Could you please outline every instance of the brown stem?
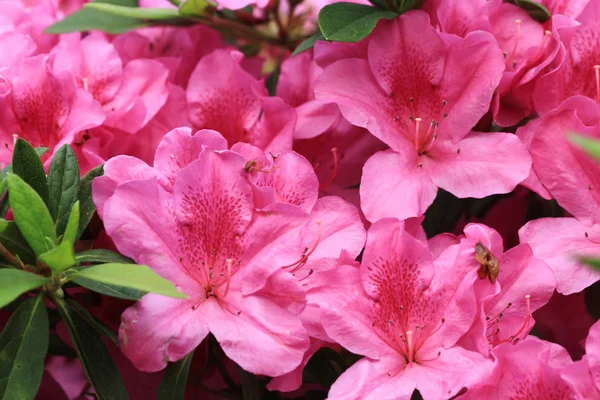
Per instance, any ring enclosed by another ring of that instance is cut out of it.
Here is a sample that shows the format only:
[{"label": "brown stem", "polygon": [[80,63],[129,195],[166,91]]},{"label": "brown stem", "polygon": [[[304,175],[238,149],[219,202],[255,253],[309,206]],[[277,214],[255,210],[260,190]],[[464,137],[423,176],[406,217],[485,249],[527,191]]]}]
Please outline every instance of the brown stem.
[{"label": "brown stem", "polygon": [[4,257],[5,259],[15,266],[19,268],[23,268],[23,264],[16,259],[5,246],[1,243],[0,244],[0,256]]}]

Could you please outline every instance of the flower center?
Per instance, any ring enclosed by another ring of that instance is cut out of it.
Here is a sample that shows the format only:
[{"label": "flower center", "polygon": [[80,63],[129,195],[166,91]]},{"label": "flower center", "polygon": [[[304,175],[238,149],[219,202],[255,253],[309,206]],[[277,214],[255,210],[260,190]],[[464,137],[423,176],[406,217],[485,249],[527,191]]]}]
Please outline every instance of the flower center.
[{"label": "flower center", "polygon": [[[414,133],[413,137],[414,143],[414,147],[419,156],[426,154],[428,150],[430,150],[438,136],[437,130],[441,121],[447,117],[447,100],[441,100],[441,107],[438,115],[431,119],[427,125],[419,115],[418,117],[414,105],[415,101],[415,97],[409,97],[408,102],[410,111],[409,120],[413,123],[414,129]],[[395,115],[394,122],[398,122],[400,117]]]}]

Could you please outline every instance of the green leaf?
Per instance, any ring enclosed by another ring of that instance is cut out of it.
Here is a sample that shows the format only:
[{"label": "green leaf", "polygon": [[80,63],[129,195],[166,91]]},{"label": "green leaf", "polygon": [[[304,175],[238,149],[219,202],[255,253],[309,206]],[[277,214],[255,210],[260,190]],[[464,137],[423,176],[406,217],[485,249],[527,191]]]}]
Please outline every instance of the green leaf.
[{"label": "green leaf", "polygon": [[569,134],[568,137],[571,142],[575,145],[593,157],[598,161],[600,161],[600,141],[588,138],[580,135],[574,134]]},{"label": "green leaf", "polygon": [[63,235],[62,242],[67,241],[74,244],[77,239],[77,235],[79,226],[79,220],[80,216],[79,211],[79,200],[77,200],[73,206],[67,222],[66,228]]},{"label": "green leaf", "polygon": [[91,170],[82,178],[79,190],[80,212],[80,218],[77,238],[79,238],[91,220],[96,210],[95,206],[92,199],[92,183],[94,178],[103,175],[103,165],[101,165]]},{"label": "green leaf", "polygon": [[0,232],[0,241],[12,255],[18,255],[21,261],[27,264],[35,264],[36,257],[32,250],[22,235],[14,221],[9,221],[7,226]]},{"label": "green leaf", "polygon": [[380,19],[391,19],[399,15],[395,12],[382,10],[370,6],[352,3],[341,2],[328,5],[321,9],[318,19],[320,29],[325,39],[333,41],[346,42],[357,42],[366,37],[370,34]]},{"label": "green leaf", "polygon": [[56,235],[52,219],[45,204],[40,196],[16,174],[11,174],[7,177],[9,190],[9,202],[17,225],[24,238],[34,251],[38,255],[50,250],[51,248],[45,239],[48,238],[55,243],[56,241]]},{"label": "green leaf", "polygon": [[128,263],[132,264],[135,263],[133,260],[118,253],[110,250],[102,249],[92,249],[90,250],[84,251],[76,254],[75,256],[79,264],[80,263]]},{"label": "green leaf", "polygon": [[31,298],[21,304],[12,315],[0,337],[0,398],[4,400],[17,400],[34,399],[40,385],[44,369],[44,362],[48,348],[49,338],[49,325],[47,312],[43,300],[43,293]]},{"label": "green leaf", "polygon": [[292,56],[294,56],[306,50],[311,48],[315,46],[316,41],[325,39],[322,33],[318,32],[301,42],[296,48],[292,54]]},{"label": "green leaf", "polygon": [[[116,34],[123,33],[135,29],[150,26],[148,22],[140,19],[134,18],[116,16],[106,12],[85,8],[83,8],[78,11],[68,16],[64,19],[46,28],[45,33],[56,34],[81,31],[89,31],[96,30]],[[129,7],[137,7],[137,0],[97,0],[93,3],[102,3],[119,5]]]},{"label": "green leaf", "polygon": [[211,5],[210,1],[204,0],[188,0],[179,7],[179,13],[183,16],[189,16],[191,17],[204,15],[204,12],[209,5]]},{"label": "green leaf", "polygon": [[535,1],[531,0],[517,0],[517,5],[528,12],[532,19],[542,23],[547,21],[550,19],[551,15],[550,11],[546,7],[539,3]]},{"label": "green leaf", "polygon": [[10,224],[10,222],[3,218],[0,218],[0,232],[2,232],[6,230],[9,226]]},{"label": "green leaf", "polygon": [[74,283],[98,293],[117,298],[136,301],[141,299],[147,292],[142,291],[135,289],[101,283],[96,281],[81,277],[72,279]]},{"label": "green leaf", "polygon": [[179,292],[171,282],[161,277],[148,267],[144,265],[128,264],[108,263],[93,266],[79,271],[71,276],[73,278],[78,278],[82,277],[106,284],[120,286],[163,295],[176,298],[188,298],[185,294]]},{"label": "green leaf", "polygon": [[101,400],[105,399],[116,400],[120,399],[127,400],[129,397],[124,385],[123,381],[111,356],[96,329],[87,322],[78,312],[74,311],[71,306],[60,299],[55,299],[55,303],[62,318],[65,322],[80,359],[85,372],[89,380],[95,389],[97,398]]},{"label": "green leaf", "polygon": [[48,204],[49,195],[49,191],[44,168],[39,156],[35,149],[26,141],[19,137],[15,142],[12,160],[12,172],[20,177],[38,193],[40,197],[44,200],[45,204]]},{"label": "green leaf", "polygon": [[56,231],[58,236],[63,234],[72,208],[74,204],[78,199],[80,180],[80,172],[77,159],[75,154],[69,145],[65,143],[56,153],[53,157],[48,174],[48,182],[50,197],[48,208],[56,226]]},{"label": "green leaf", "polygon": [[158,391],[157,400],[183,400],[190,367],[194,352],[193,351],[177,362],[167,365],[164,376]]},{"label": "green leaf", "polygon": [[118,17],[125,17],[143,20],[165,20],[176,19],[179,17],[179,13],[175,10],[170,8],[143,8],[123,6],[100,2],[91,2],[83,5],[83,9],[90,9],[111,14]]},{"label": "green leaf", "polygon": [[60,245],[45,253],[39,256],[39,260],[46,264],[54,271],[61,272],[71,267],[75,266],[77,262],[74,256],[73,249],[73,244],[67,240],[63,240]]},{"label": "green leaf", "polygon": [[50,279],[26,271],[14,269],[0,269],[0,308],[1,308],[13,301],[22,294],[39,287],[50,281]]},{"label": "green leaf", "polygon": [[276,94],[276,89],[281,71],[281,67],[278,63],[277,65],[273,72],[269,75],[265,81],[265,85],[267,89],[270,96],[275,96]]},{"label": "green leaf", "polygon": [[111,328],[103,322],[95,317],[91,314],[80,304],[76,301],[70,299],[66,301],[68,305],[83,318],[84,318],[89,325],[93,327],[102,335],[118,346],[118,334]]},{"label": "green leaf", "polygon": [[581,257],[579,261],[590,266],[596,269],[596,270],[600,270],[600,259],[587,257]]}]

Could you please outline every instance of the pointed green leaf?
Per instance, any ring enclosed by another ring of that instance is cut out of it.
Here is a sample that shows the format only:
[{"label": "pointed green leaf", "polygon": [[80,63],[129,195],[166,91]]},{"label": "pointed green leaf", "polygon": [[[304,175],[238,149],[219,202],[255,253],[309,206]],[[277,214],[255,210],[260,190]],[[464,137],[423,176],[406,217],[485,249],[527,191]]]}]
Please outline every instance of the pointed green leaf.
[{"label": "pointed green leaf", "polygon": [[600,141],[588,138],[580,135],[574,134],[570,134],[568,137],[571,142],[578,147],[593,157],[598,161],[600,161]]},{"label": "pointed green leaf", "polygon": [[36,297],[32,297],[20,304],[9,320],[0,337],[0,398],[4,400],[22,400],[35,398],[42,378],[44,367],[44,362],[48,348],[49,338],[49,329],[48,316],[43,300],[43,293]]},{"label": "pointed green leaf", "polygon": [[50,279],[26,271],[15,269],[0,269],[0,308],[1,308],[13,301],[22,294],[39,287],[51,281]]},{"label": "pointed green leaf", "polygon": [[73,248],[73,244],[67,240],[63,240],[60,245],[47,252],[40,255],[39,260],[46,264],[54,271],[61,272],[71,267],[75,266],[77,262],[74,256]]},{"label": "pointed green leaf", "polygon": [[397,17],[397,13],[380,9],[366,5],[341,2],[328,5],[321,9],[318,18],[319,26],[323,35],[327,40],[343,42],[357,42],[369,35],[375,27],[378,21],[383,18],[390,19]]},{"label": "pointed green leaf", "polygon": [[600,259],[587,257],[584,257],[580,258],[580,260],[581,262],[590,266],[596,269],[596,270],[600,270]]},{"label": "pointed green leaf", "polygon": [[7,177],[9,190],[9,200],[15,221],[24,238],[34,251],[38,255],[50,250],[51,248],[44,238],[48,238],[55,243],[56,241],[56,235],[52,219],[45,204],[40,196],[16,174],[11,174]]},{"label": "pointed green leaf", "polygon": [[80,212],[80,218],[77,238],[79,238],[91,220],[96,210],[95,206],[92,199],[92,183],[94,178],[103,175],[103,165],[101,165],[91,170],[82,178],[79,190]]},{"label": "pointed green leaf", "polygon": [[99,334],[94,327],[89,324],[85,319],[68,304],[62,300],[55,299],[55,303],[62,319],[65,321],[70,336],[75,346],[85,372],[89,380],[95,389],[97,398],[101,400],[107,399],[114,400],[128,400],[128,395],[122,379],[114,362]]},{"label": "pointed green leaf", "polygon": [[19,229],[14,221],[8,221],[7,225],[0,233],[0,243],[12,254],[19,257],[21,261],[27,264],[35,264],[36,257],[32,250],[22,235]]},{"label": "pointed green leaf", "polygon": [[517,0],[518,6],[527,11],[531,18],[537,21],[542,23],[547,21],[550,19],[551,15],[550,11],[546,7],[540,3],[532,0]]},{"label": "pointed green leaf", "polygon": [[5,231],[8,227],[10,223],[6,219],[2,218],[0,218],[0,232],[1,232]]},{"label": "pointed green leaf", "polygon": [[[91,9],[83,8],[78,11],[68,16],[64,19],[48,27],[44,32],[54,34],[81,31],[86,31],[97,30],[115,34],[123,33],[127,31],[149,26],[150,24],[140,19],[116,16],[106,12]],[[113,4],[130,7],[137,7],[137,0],[96,0],[95,3],[102,3]]]},{"label": "pointed green leaf", "polygon": [[304,51],[313,47],[318,40],[326,40],[320,31],[301,42],[296,48],[292,54],[292,56],[294,56]]},{"label": "pointed green leaf", "polygon": [[39,194],[46,204],[48,204],[49,194],[48,185],[46,181],[46,176],[44,168],[39,156],[34,148],[26,141],[19,137],[15,142],[12,160],[12,172],[19,176]]},{"label": "pointed green leaf", "polygon": [[85,251],[76,254],[75,256],[79,264],[86,263],[128,263],[132,264],[135,263],[133,260],[118,253],[110,250],[102,249],[93,249]]},{"label": "pointed green leaf", "polygon": [[160,294],[176,298],[188,298],[185,294],[179,292],[171,282],[163,278],[145,265],[108,263],[93,266],[79,271],[70,277],[75,278],[82,277],[102,283],[140,290],[152,293]]},{"label": "pointed green leaf", "polygon": [[53,157],[48,174],[48,182],[50,198],[48,208],[55,223],[57,235],[59,236],[63,234],[72,208],[74,204],[78,199],[80,182],[80,172],[76,155],[68,144],[64,144],[56,153]]},{"label": "pointed green leaf", "polygon": [[79,200],[77,200],[73,206],[70,213],[69,217],[63,236],[62,241],[67,241],[73,244],[77,239],[77,234],[79,226],[79,217],[80,219],[79,210]]},{"label": "pointed green leaf", "polygon": [[117,298],[136,301],[141,299],[148,292],[140,291],[140,290],[102,283],[81,277],[72,279],[74,283],[98,293]]},{"label": "pointed green leaf", "polygon": [[177,362],[168,365],[165,371],[165,373],[158,392],[157,400],[183,400],[190,367],[194,352],[193,351]]},{"label": "pointed green leaf", "polygon": [[80,304],[77,301],[69,299],[67,302],[69,306],[83,318],[86,320],[89,325],[93,327],[102,335],[118,346],[118,333],[111,328],[103,322],[95,317],[91,314]]},{"label": "pointed green leaf", "polygon": [[202,16],[207,8],[210,4],[208,0],[188,0],[179,7],[179,13],[183,16]]}]

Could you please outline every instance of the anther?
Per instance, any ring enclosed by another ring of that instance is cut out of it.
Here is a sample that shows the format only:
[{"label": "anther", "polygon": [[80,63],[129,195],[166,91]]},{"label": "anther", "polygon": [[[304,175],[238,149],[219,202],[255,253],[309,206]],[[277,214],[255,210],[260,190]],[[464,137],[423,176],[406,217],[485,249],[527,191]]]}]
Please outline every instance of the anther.
[{"label": "anther", "polygon": [[170,158],[172,159],[176,159],[175,158],[174,154],[170,154]]},{"label": "anther", "polygon": [[88,79],[86,78],[82,78],[83,87],[86,92],[90,91],[88,89]]},{"label": "anther", "polygon": [[290,271],[292,273],[296,272],[305,265],[309,258],[311,254],[315,251],[317,247],[320,242],[322,236],[322,232],[321,221],[316,221],[318,228],[318,236],[316,241],[313,247],[307,252],[306,248],[303,254],[299,260],[289,265],[281,267],[285,269],[293,267]]}]

